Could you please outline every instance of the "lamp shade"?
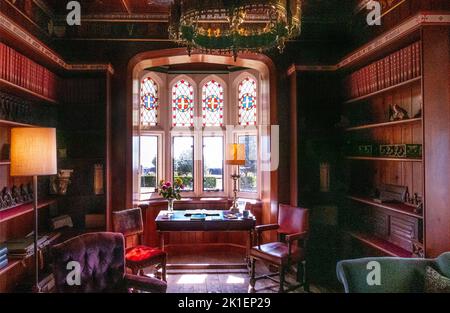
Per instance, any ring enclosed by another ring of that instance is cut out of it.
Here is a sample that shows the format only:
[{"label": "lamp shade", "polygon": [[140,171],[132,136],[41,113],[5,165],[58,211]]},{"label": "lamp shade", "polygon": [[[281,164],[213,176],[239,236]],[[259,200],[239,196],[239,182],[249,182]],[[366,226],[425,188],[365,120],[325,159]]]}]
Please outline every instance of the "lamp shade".
[{"label": "lamp shade", "polygon": [[56,132],[55,128],[38,128],[27,127],[23,128],[11,128],[11,161],[10,172],[11,176],[29,176],[52,175],[57,174],[56,143]]},{"label": "lamp shade", "polygon": [[244,144],[229,144],[227,148],[226,163],[229,165],[234,165],[245,166],[246,163],[245,146]]}]

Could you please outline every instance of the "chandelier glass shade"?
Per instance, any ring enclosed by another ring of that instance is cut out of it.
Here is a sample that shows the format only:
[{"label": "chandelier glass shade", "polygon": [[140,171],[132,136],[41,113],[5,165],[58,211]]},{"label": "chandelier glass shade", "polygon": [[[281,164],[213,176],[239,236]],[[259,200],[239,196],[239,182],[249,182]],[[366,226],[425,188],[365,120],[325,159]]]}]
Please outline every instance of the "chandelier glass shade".
[{"label": "chandelier glass shade", "polygon": [[171,8],[171,15],[169,31],[171,39],[187,47],[189,55],[194,48],[206,53],[231,53],[236,57],[239,52],[261,52],[277,47],[282,53],[286,40],[299,36],[301,28],[301,0],[233,0],[229,1],[223,0],[175,0]]}]

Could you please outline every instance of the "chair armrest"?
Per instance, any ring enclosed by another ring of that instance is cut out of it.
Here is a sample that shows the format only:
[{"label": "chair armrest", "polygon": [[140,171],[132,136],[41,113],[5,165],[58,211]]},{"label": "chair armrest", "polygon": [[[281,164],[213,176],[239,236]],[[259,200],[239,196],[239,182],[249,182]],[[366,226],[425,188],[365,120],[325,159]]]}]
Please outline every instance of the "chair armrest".
[{"label": "chair armrest", "polygon": [[299,233],[295,233],[287,235],[286,236],[286,240],[289,242],[295,241],[297,240],[306,239],[308,234],[308,232],[301,232]]},{"label": "chair armrest", "polygon": [[134,288],[143,291],[154,293],[165,293],[167,289],[167,283],[163,281],[153,278],[144,276],[140,276],[129,274],[125,274],[125,281],[127,288]]},{"label": "chair armrest", "polygon": [[267,224],[263,225],[259,225],[255,227],[256,232],[261,232],[271,230],[275,230],[279,228],[280,226],[277,224]]},{"label": "chair armrest", "polygon": [[277,224],[266,224],[264,225],[259,225],[255,227],[256,237],[256,243],[259,248],[261,244],[261,238],[262,232],[271,230],[275,230],[279,228],[279,225]]}]

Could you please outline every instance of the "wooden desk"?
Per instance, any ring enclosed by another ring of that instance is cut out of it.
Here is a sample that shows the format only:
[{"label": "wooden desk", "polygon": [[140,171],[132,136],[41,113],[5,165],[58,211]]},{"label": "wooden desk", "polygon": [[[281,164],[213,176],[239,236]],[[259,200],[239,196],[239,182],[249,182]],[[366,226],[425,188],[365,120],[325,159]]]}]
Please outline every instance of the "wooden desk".
[{"label": "wooden desk", "polygon": [[[194,220],[188,215],[186,210],[176,210],[172,215],[167,217],[167,211],[160,211],[155,220],[156,226],[159,236],[161,248],[164,250],[164,237],[166,233],[173,232],[188,232],[209,231],[240,232],[244,231],[248,232],[246,248],[246,262],[242,264],[232,266],[226,264],[222,264],[222,267],[231,268],[231,267],[248,268],[248,254],[251,247],[251,238],[253,230],[256,224],[256,218],[252,215],[245,219],[241,216],[235,219],[229,219],[224,216],[227,211],[221,210],[208,210],[201,212],[207,214],[205,220]],[[167,268],[195,268],[195,266],[184,266],[168,264]]]}]

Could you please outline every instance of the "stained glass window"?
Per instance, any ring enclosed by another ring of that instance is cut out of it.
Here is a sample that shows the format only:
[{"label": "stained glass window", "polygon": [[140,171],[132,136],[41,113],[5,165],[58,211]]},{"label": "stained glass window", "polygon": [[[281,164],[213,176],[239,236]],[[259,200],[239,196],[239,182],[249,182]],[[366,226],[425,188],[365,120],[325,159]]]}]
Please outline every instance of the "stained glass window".
[{"label": "stained glass window", "polygon": [[191,84],[185,80],[180,80],[173,86],[172,91],[172,124],[174,127],[179,126],[186,127],[193,126],[194,108],[194,90]]},{"label": "stained glass window", "polygon": [[249,77],[248,77],[241,81],[238,87],[239,114],[239,125],[256,125],[257,119],[257,102],[256,81]]},{"label": "stained glass window", "polygon": [[224,97],[223,88],[217,81],[211,80],[204,85],[202,89],[202,114],[203,126],[223,126],[223,108],[224,104],[223,101]]},{"label": "stained glass window", "polygon": [[157,125],[158,117],[158,106],[159,102],[158,95],[158,86],[151,78],[147,77],[148,78],[144,78],[141,84],[141,90],[140,94],[141,98],[141,127],[153,126]]}]

